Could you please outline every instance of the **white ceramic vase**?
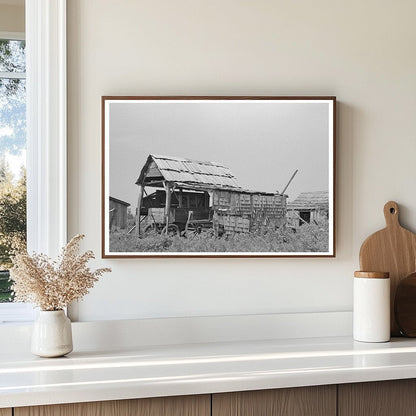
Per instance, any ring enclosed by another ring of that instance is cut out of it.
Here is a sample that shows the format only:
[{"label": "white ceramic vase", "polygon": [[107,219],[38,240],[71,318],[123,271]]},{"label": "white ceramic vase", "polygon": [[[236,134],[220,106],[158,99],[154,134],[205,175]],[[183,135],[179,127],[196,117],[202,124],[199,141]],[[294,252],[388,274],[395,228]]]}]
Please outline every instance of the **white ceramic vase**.
[{"label": "white ceramic vase", "polygon": [[31,351],[32,353],[41,357],[59,357],[69,353],[73,350],[71,322],[62,309],[57,311],[40,311],[38,319],[34,323],[32,336]]}]

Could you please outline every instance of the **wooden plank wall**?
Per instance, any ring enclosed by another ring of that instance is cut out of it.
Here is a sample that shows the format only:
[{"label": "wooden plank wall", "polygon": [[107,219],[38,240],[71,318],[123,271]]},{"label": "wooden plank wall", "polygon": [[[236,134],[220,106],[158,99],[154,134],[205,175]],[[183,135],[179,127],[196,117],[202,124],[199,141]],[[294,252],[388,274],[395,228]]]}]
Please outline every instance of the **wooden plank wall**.
[{"label": "wooden plank wall", "polygon": [[224,230],[226,234],[230,234],[244,232],[250,232],[250,220],[247,218],[243,218],[239,216],[229,215],[217,215],[218,223],[219,224],[224,226]]},{"label": "wooden plank wall", "polygon": [[111,213],[111,228],[122,229],[126,229],[127,225],[127,206],[125,205],[112,200],[110,200],[109,206],[110,210],[114,210]]},{"label": "wooden plank wall", "polygon": [[213,207],[222,210],[226,210],[228,214],[244,216],[256,216],[267,217],[271,219],[280,219],[286,216],[286,198],[280,195],[249,194],[227,191],[213,191]]}]

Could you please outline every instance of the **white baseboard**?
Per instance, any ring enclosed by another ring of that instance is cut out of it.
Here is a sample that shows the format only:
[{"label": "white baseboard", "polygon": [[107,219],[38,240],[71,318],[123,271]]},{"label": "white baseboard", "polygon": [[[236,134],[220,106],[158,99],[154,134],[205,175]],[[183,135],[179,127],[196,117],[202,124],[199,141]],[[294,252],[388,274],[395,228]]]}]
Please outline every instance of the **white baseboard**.
[{"label": "white baseboard", "polygon": [[[79,322],[73,323],[73,330],[74,350],[102,350],[129,349],[142,346],[237,341],[273,339],[348,336],[352,335],[352,312],[331,312],[280,314],[254,315],[221,316],[174,318],[113,321]],[[0,353],[26,350],[29,351],[31,332],[31,325],[19,325],[15,326],[0,326],[0,338],[2,342],[0,349]]]}]

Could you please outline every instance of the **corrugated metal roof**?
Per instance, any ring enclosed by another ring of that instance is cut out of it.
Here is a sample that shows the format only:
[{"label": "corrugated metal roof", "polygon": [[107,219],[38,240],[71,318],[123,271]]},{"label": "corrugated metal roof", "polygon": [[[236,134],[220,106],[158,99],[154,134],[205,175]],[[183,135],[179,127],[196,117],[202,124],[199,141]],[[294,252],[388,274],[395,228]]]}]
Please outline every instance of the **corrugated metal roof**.
[{"label": "corrugated metal roof", "polygon": [[230,169],[218,163],[207,161],[200,161],[183,158],[169,156],[155,155],[150,155],[136,183],[144,183],[148,167],[152,161],[154,162],[165,180],[176,183],[188,184],[196,186],[200,185],[202,187],[207,186],[211,188],[241,189],[237,182],[236,178],[232,173]]},{"label": "corrugated metal roof", "polygon": [[322,206],[329,206],[329,191],[316,191],[314,192],[303,192],[293,201],[288,203],[288,208],[293,209],[303,209],[301,208],[309,209],[313,209]]}]

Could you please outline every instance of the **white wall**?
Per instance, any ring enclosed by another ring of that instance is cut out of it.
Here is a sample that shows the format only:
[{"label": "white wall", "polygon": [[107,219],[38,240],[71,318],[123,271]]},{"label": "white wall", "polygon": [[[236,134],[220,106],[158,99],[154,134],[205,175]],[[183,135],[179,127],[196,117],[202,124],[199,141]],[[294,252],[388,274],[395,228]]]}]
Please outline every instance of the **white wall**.
[{"label": "white wall", "polygon": [[113,273],[104,277],[72,314],[80,320],[231,314],[278,313],[350,310],[352,305],[351,278],[358,265],[358,253],[361,242],[370,233],[384,226],[383,204],[392,198],[401,204],[402,223],[416,231],[416,47],[415,2],[411,0],[396,2],[384,0],[354,0],[346,2],[330,0],[300,1],[238,0],[153,0],[69,0],[68,5],[69,236],[81,232],[86,234],[84,248],[92,248],[100,258],[100,162],[100,95],[336,95],[338,99],[337,190],[337,257],[332,259],[138,259],[100,260],[94,263],[113,267]]}]

